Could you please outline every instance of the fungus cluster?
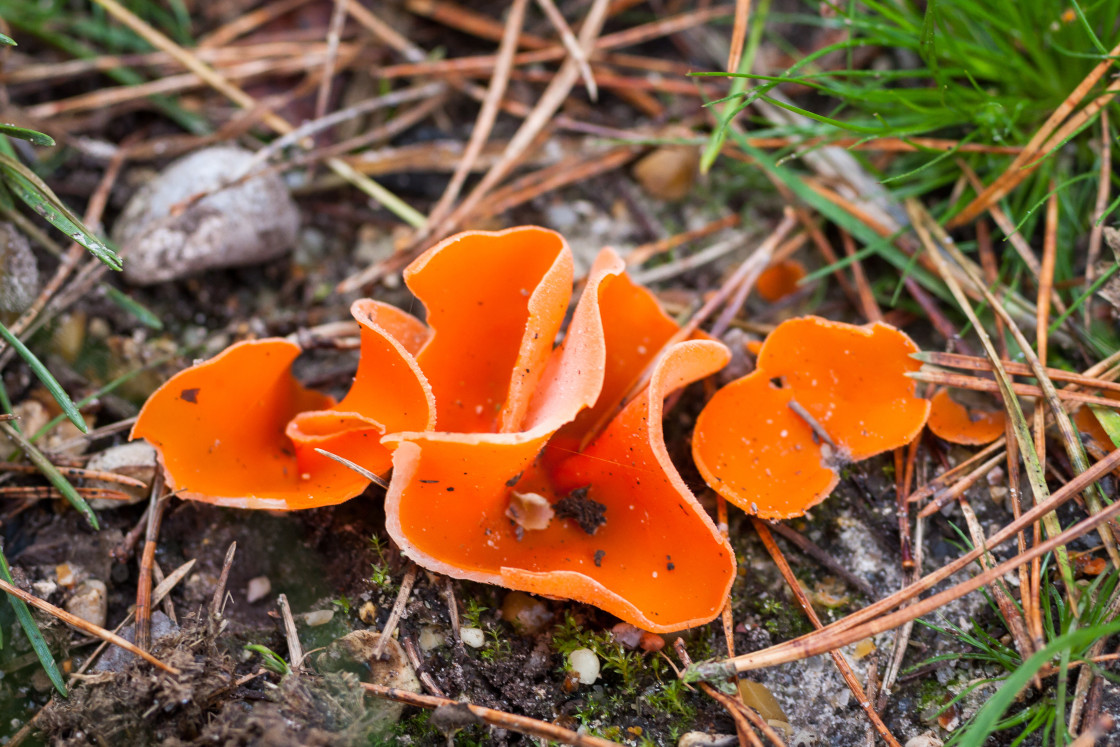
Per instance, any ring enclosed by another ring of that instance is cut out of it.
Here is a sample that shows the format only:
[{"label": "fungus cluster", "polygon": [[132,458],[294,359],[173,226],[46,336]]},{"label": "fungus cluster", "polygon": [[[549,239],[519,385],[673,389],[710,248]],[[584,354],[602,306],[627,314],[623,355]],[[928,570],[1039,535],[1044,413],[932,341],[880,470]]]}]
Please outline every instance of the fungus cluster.
[{"label": "fungus cluster", "polygon": [[[303,387],[290,372],[300,347],[281,338],[242,342],[168,380],[146,403],[131,434],[160,450],[169,486],[187,498],[242,508],[299,509],[339,503],[363,492],[369,479],[320,452],[337,455],[376,475],[391,474],[385,500],[388,531],[405,555],[430,571],[593,604],[647,631],[668,632],[707,622],[720,614],[736,571],[732,550],[669,460],[662,432],[662,403],[669,394],[724,367],[730,356],[723,344],[702,337],[678,342],[680,327],[661,310],[652,294],[628,280],[622,260],[610,249],[598,254],[566,327],[574,277],[571,252],[558,233],[526,226],[497,233],[470,232],[450,238],[427,251],[404,271],[405,282],[426,309],[426,323],[396,308],[365,298],[350,309],[361,329],[360,361],[352,386],[341,401]],[[903,333],[881,323],[859,328],[811,317],[785,321],[765,340],[755,372],[718,392],[698,418],[693,441],[694,458],[708,484],[746,511],[768,519],[799,515],[831,492],[840,466],[910,441],[924,425],[929,408],[905,373],[917,369],[916,347]],[[783,268],[789,286],[800,274]]]},{"label": "fungus cluster", "polygon": [[[560,345],[556,345],[571,298],[573,267],[570,250],[560,236],[544,229],[523,228],[494,233],[470,232],[434,246],[405,270],[405,282],[427,309],[427,325],[396,309],[370,300],[357,301],[351,311],[362,326],[361,361],[350,392],[339,403],[301,386],[289,372],[299,347],[280,339],[244,342],[170,379],[146,404],[131,435],[148,439],[162,454],[169,485],[186,497],[242,508],[304,508],[341,502],[363,491],[368,481],[315,450],[337,454],[378,475],[393,471],[386,499],[387,530],[406,555],[427,568],[454,576],[591,603],[649,631],[666,632],[710,621],[721,611],[734,576],[733,552],[670,462],[661,431],[662,398],[726,365],[729,352],[714,340],[690,340],[666,346],[679,327],[661,311],[652,295],[627,279],[620,257],[606,249],[598,256]],[[649,386],[629,402],[622,401],[649,370]]]}]

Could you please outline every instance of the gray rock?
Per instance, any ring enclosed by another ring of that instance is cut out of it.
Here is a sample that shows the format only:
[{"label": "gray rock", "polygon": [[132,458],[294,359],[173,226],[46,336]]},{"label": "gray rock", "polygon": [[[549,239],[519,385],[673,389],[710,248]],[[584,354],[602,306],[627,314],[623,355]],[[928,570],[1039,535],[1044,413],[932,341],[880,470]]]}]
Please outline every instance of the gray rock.
[{"label": "gray rock", "polygon": [[[317,668],[322,672],[350,671],[359,674],[363,680],[371,683],[414,693],[422,692],[421,683],[409,662],[401,645],[393,638],[388,639],[382,659],[374,660],[373,653],[381,637],[379,632],[368,630],[356,630],[331,643],[316,660]],[[386,729],[399,720],[404,707],[403,703],[378,699],[369,699],[367,705],[376,723]]]},{"label": "gray rock", "polygon": [[[136,659],[136,655],[115,646],[110,646],[91,668],[91,672],[120,672]],[[166,636],[179,632],[179,626],[168,618],[164,612],[157,610],[152,613],[150,623],[150,638],[153,643]],[[123,627],[119,634],[131,643],[135,643],[135,623]]]},{"label": "gray rock", "polygon": [[36,259],[30,248],[28,241],[11,223],[0,222],[0,314],[18,314],[24,311],[34,300],[40,289],[40,278]]},{"label": "gray rock", "polygon": [[[299,213],[282,179],[276,174],[259,175],[225,188],[242,176],[254,157],[250,151],[228,145],[201,150],[177,161],[136,193],[115,225],[113,236],[124,254],[124,278],[130,283],[146,285],[168,281],[209,269],[256,264],[281,256],[295,245],[299,227]],[[205,193],[205,197],[191,202],[192,197]]]},{"label": "gray rock", "polygon": [[[154,448],[143,439],[113,446],[93,455],[87,463],[86,468],[91,470],[111,472],[134,478],[150,486],[155,476],[157,465],[157,456]],[[94,510],[106,510],[134,504],[148,498],[149,489],[115,483],[94,480],[89,483],[91,487],[111,488],[126,494],[130,497],[128,501],[121,501],[109,499],[91,499],[90,504]]]}]

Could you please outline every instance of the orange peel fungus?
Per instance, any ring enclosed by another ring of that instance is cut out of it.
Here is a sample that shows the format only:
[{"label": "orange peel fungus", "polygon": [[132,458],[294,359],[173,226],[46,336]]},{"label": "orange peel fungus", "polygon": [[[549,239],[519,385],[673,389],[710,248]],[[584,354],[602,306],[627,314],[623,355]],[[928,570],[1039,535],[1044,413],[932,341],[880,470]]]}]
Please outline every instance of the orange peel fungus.
[{"label": "orange peel fungus", "polygon": [[927,424],[931,432],[942,440],[961,445],[981,445],[990,443],[1004,434],[1006,429],[1006,413],[1001,410],[985,410],[971,409],[953,399],[948,389],[941,388],[932,396],[930,413]]},{"label": "orange peel fungus", "polygon": [[[300,508],[339,502],[362,491],[368,481],[314,451],[315,446],[344,457],[379,475],[393,468],[385,505],[388,531],[406,556],[428,569],[449,575],[589,603],[651,632],[669,632],[710,621],[721,612],[734,576],[733,552],[676,471],[667,453],[661,427],[662,401],[670,392],[720,369],[730,357],[725,347],[711,340],[691,340],[664,347],[679,327],[659,309],[653,296],[627,279],[620,257],[606,249],[597,258],[559,346],[555,345],[572,297],[572,253],[558,233],[526,226],[496,233],[466,232],[433,246],[404,271],[405,282],[427,309],[427,326],[399,310],[366,299],[351,309],[362,324],[361,362],[351,390],[340,403],[300,387],[288,370],[299,348],[280,339],[243,343],[174,377],[148,401],[133,431],[161,450],[170,483],[190,497],[235,506]],[[649,387],[628,403],[622,401],[649,368]]]},{"label": "orange peel fungus", "polygon": [[693,455],[700,472],[712,488],[745,511],[771,520],[798,516],[827,497],[839,481],[838,468],[910,442],[921,430],[929,413],[929,402],[916,395],[916,382],[904,375],[922,365],[910,356],[919,350],[907,335],[883,323],[857,326],[806,316],[784,322],[768,336],[759,355],[756,370],[718,391],[697,418],[693,439]]}]

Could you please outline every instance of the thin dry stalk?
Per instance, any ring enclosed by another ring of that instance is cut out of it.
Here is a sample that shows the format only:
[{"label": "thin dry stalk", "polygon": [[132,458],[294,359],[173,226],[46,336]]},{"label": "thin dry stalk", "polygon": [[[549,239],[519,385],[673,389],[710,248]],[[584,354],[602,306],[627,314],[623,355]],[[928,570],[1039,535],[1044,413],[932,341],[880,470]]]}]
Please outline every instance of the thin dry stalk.
[{"label": "thin dry stalk", "polygon": [[152,606],[152,588],[153,576],[152,569],[164,510],[169,499],[163,495],[164,481],[162,472],[158,470],[151,488],[145,542],[139,565],[139,575],[137,586],[135,615],[137,620],[135,640],[138,647],[147,650],[150,646],[150,630]]},{"label": "thin dry stalk", "polygon": [[[115,0],[95,0],[111,15],[143,38],[154,47],[166,52],[209,85],[243,108],[252,110],[258,102],[192,54],[158,31]],[[332,157],[325,162],[331,169],[406,222],[415,227],[424,225],[424,217],[396,196],[377,183],[355,171],[345,162]],[[263,122],[281,135],[295,129],[283,118],[273,112],[265,112],[262,117]]]},{"label": "thin dry stalk", "polygon": [[770,530],[789,541],[806,555],[819,563],[831,573],[842,580],[851,587],[857,590],[869,599],[874,598],[875,593],[870,584],[854,574],[841,562],[796,530],[779,521],[769,525]]},{"label": "thin dry stalk", "polygon": [[227,550],[217,584],[211,599],[210,610],[210,614],[211,618],[216,619],[221,616],[224,609],[224,600],[230,571],[236,551],[237,545],[236,541],[232,542]]},{"label": "thin dry stalk", "polygon": [[276,0],[238,16],[233,20],[201,38],[197,44],[200,49],[210,48],[219,49],[226,47],[234,40],[247,34],[272,20],[288,13],[308,3],[311,0]]},{"label": "thin dry stalk", "polygon": [[[1009,377],[1000,364],[1000,357],[956,277],[950,270],[947,260],[943,257],[931,234],[943,230],[915,200],[908,200],[907,210],[914,228],[929,257],[959,306],[972,324],[992,365],[1003,403],[1014,429],[1015,440],[1019,447],[1036,504],[1045,503],[1050,495],[1042,463],[1033,445],[1024,414]],[[1061,546],[1055,554],[1061,577],[1071,604],[1076,608],[1077,592],[1066,548]],[[1010,319],[1000,303],[988,293],[986,286],[970,275],[973,286],[978,286],[985,299],[1007,323]],[[1047,535],[1052,538],[1062,532],[1056,513],[1049,512],[1042,519]],[[939,235],[943,247],[947,242],[948,236]],[[1007,324],[1014,331],[1018,330],[1013,324]],[[1029,347],[1025,340],[1022,345]]]},{"label": "thin dry stalk", "polygon": [[[753,526],[794,596],[814,627],[819,631],[823,626],[811,603],[770,532],[767,523],[755,517],[751,517]],[[873,699],[868,696],[859,682],[843,654],[834,650],[829,652],[842,677],[880,736],[890,747],[901,747],[900,743],[895,739],[875,709]]]},{"label": "thin dry stalk", "polygon": [[851,235],[846,231],[841,230],[840,234],[846,257],[850,260],[851,271],[859,293],[860,309],[867,322],[873,322],[882,321],[883,315],[869,283],[860,261],[857,256],[855,242]]},{"label": "thin dry stalk", "polygon": [[1004,460],[1005,455],[1001,452],[996,454],[954,482],[952,486],[942,491],[935,492],[933,500],[921,509],[917,515],[921,518],[929,517],[953,501],[961,498],[968,489],[978,481],[989,473]]},{"label": "thin dry stalk", "polygon": [[370,683],[362,683],[362,687],[368,692],[376,696],[414,706],[433,709],[444,706],[466,707],[478,718],[489,725],[576,747],[621,747],[618,743],[590,735],[580,734],[550,723],[446,698],[420,694]]},{"label": "thin dry stalk", "polygon": [[[1057,190],[1051,182],[1051,193],[1046,207],[1042,262],[1040,271],[1038,293],[1036,301],[1036,334],[1037,356],[1041,365],[1045,367],[1048,357],[1048,333],[1050,305],[1050,295],[1053,290],[1053,279],[1057,246],[1058,214]],[[1045,425],[1045,409],[1037,406],[1034,413],[1034,444],[1040,462],[1046,463]]]},{"label": "thin dry stalk", "polygon": [[176,676],[181,674],[180,670],[162,662],[122,637],[89,622],[30,594],[0,578],[0,589],[34,607],[85,633],[106,641],[140,657],[162,670]]},{"label": "thin dry stalk", "polygon": [[751,12],[752,0],[736,0],[735,12],[733,24],[729,55],[726,69],[728,73],[746,72],[750,70],[740,71],[740,67],[745,45]]},{"label": "thin dry stalk", "polygon": [[[474,188],[452,212],[437,226],[431,230],[431,239],[437,240],[453,232],[461,223],[516,165],[532,143],[545,128],[554,114],[566,98],[579,76],[579,64],[569,57],[561,66],[531,112],[511,139],[503,158],[488,171]],[[607,0],[593,0],[582,25],[579,38],[581,47],[588,52],[592,49],[603,25],[608,4]]]},{"label": "thin dry stalk", "polygon": [[[1100,255],[1104,224],[1103,217],[1109,203],[1112,165],[1111,160],[1111,141],[1108,112],[1107,108],[1101,110],[1100,118],[1101,128],[1101,140],[1100,149],[1101,167],[1096,200],[1093,213],[1093,225],[1090,232],[1087,255],[1084,285],[1088,289],[1096,278],[1096,268]],[[1083,314],[1084,326],[1088,329],[1092,316],[1092,305],[1093,297],[1085,298]]]},{"label": "thin dry stalk", "polygon": [[641,245],[632,250],[626,257],[626,263],[628,267],[636,267],[657,256],[724,229],[736,227],[740,221],[738,213],[733,213],[693,230],[680,233],[654,242]]},{"label": "thin dry stalk", "polygon": [[[1120,465],[1120,448],[1053,493],[1046,502],[1035,506],[987,539],[986,548],[975,548],[899,591],[815,632],[760,651],[741,655],[727,661],[697,665],[697,673],[707,679],[720,679],[735,673],[795,661],[832,650],[893,628],[924,615],[1003,576],[1011,570],[1094,530],[1100,523],[1120,514],[1120,502],[1107,507],[1103,513],[1088,517],[1060,534],[1030,548],[1025,552],[944,591],[920,601],[912,601],[919,595],[978,559],[983,552],[997,547],[1043,515],[1077,496],[1087,485]],[[905,602],[912,602],[896,612],[883,614]]]},{"label": "thin dry stalk", "polygon": [[[915,372],[907,372],[907,376],[918,381],[981,392],[999,392],[1001,389],[998,382],[991,379],[975,377],[933,369],[923,369]],[[1061,402],[1076,402],[1086,404],[1092,404],[1108,408],[1120,408],[1120,401],[1067,389],[1055,389],[1055,398]],[[1048,395],[1043,387],[1029,384],[1012,383],[1011,388],[1016,394],[1037,399],[1045,399]]]},{"label": "thin dry stalk", "polygon": [[[96,480],[116,483],[121,485],[139,488],[147,488],[147,483],[125,475],[106,471],[55,465],[59,472],[69,477],[88,480]],[[0,473],[7,472],[17,472],[29,474],[39,474],[39,469],[33,465],[9,462],[0,462]],[[6,421],[15,419],[19,416],[2,417],[0,420]]]},{"label": "thin dry stalk", "polygon": [[319,90],[317,95],[314,118],[318,120],[325,116],[329,100],[338,57],[341,33],[347,17],[347,10],[348,0],[334,0],[334,6],[328,27],[327,42],[327,50],[323,63]]},{"label": "thin dry stalk", "polygon": [[511,5],[497,54],[496,65],[465,150],[448,184],[439,200],[429,213],[428,227],[438,225],[450,211],[491,132],[508,85],[512,62],[523,26],[527,0],[515,0]]},{"label": "thin dry stalk", "polygon": [[401,582],[401,586],[389,616],[371,655],[371,660],[380,660],[383,656],[386,647],[395,630],[410,596],[417,574],[417,567],[415,563],[410,562]]},{"label": "thin dry stalk", "polygon": [[537,2],[556,31],[570,57],[578,65],[580,76],[584,82],[590,101],[597,101],[598,92],[595,80],[588,59],[588,54],[580,45],[578,40],[561,13],[552,0],[537,0]]},{"label": "thin dry stalk", "polygon": [[[921,353],[914,357],[933,365],[977,371],[993,371],[992,363],[984,358],[948,353],[930,351]],[[1045,367],[1045,371],[1050,380],[1074,383],[1087,388],[1120,392],[1120,383],[1095,376],[1053,368]],[[1001,358],[1001,364],[1008,373],[1013,375],[1034,377],[1034,373],[1029,365]]]},{"label": "thin dry stalk", "polygon": [[[1027,661],[1036,651],[1026,627],[1025,620],[1021,612],[1015,605],[1002,579],[991,584],[988,588],[992,594],[1001,615],[1020,655],[1022,661]],[[984,548],[985,540],[983,530],[969,502],[962,499],[960,505],[972,541],[975,546]],[[990,553],[985,552],[979,558],[981,566],[986,571],[995,563]]]},{"label": "thin dry stalk", "polygon": [[290,659],[291,672],[298,674],[304,658],[304,654],[292,612],[286,594],[282,593],[278,595],[278,605],[280,612]]},{"label": "thin dry stalk", "polygon": [[[728,712],[735,724],[741,747],[746,747],[747,742],[753,747],[764,747],[763,743],[751,728],[751,721],[747,714],[753,714],[759,722],[764,723],[753,710],[707,683],[699,683],[700,689],[707,695],[718,702]],[[774,744],[781,744],[780,741]]]}]

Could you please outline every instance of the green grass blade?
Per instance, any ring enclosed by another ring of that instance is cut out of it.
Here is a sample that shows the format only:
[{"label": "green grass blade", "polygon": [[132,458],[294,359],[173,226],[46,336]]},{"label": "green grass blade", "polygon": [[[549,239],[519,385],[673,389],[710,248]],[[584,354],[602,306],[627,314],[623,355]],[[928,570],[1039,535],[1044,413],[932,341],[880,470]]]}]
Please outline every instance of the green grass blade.
[{"label": "green grass blade", "polygon": [[1026,687],[1041,668],[1055,656],[1074,649],[1086,647],[1099,638],[1120,632],[1120,621],[1106,625],[1090,627],[1062,635],[1030,657],[1025,663],[1009,676],[1003,685],[988,701],[977,714],[968,730],[958,744],[962,747],[982,747],[986,739],[996,730],[1001,718],[1021,691]]},{"label": "green grass blade", "polygon": [[[68,693],[60,671],[26,603],[19,599],[9,596],[9,601],[19,622],[30,642],[49,679],[63,697],[67,697]],[[6,559],[0,546],[0,575],[10,584],[15,585]]]},{"label": "green grass blade", "polygon": [[163,330],[162,321],[149,309],[118,289],[108,284],[102,284],[103,289],[109,299],[136,318],[141,324],[155,330]]},{"label": "green grass blade", "polygon": [[46,456],[21,434],[5,422],[0,422],[0,431],[15,443],[56,489],[63,495],[72,506],[81,513],[95,530],[100,529],[97,519],[90,506]]},{"label": "green grass blade", "polygon": [[19,127],[11,124],[0,124],[0,134],[4,134],[24,140],[28,141],[35,145],[44,146],[53,146],[57,143],[48,135],[37,131]]},{"label": "green grass blade", "polygon": [[44,385],[69,419],[83,434],[89,431],[78,409],[66,392],[42,362],[14,335],[4,325],[0,323],[0,337],[15,349],[17,353],[28,365],[36,376]]},{"label": "green grass blade", "polygon": [[1090,405],[1091,408],[1101,425],[1112,441],[1116,448],[1120,448],[1120,414],[1113,410],[1100,406]]},{"label": "green grass blade", "polygon": [[18,46],[16,42],[10,37],[4,34],[0,33],[0,44],[11,46]]},{"label": "green grass blade", "polygon": [[102,241],[91,233],[72,212],[66,208],[45,183],[20,162],[6,155],[0,154],[0,176],[10,190],[37,213],[112,269],[119,270],[123,267],[120,257]]}]

